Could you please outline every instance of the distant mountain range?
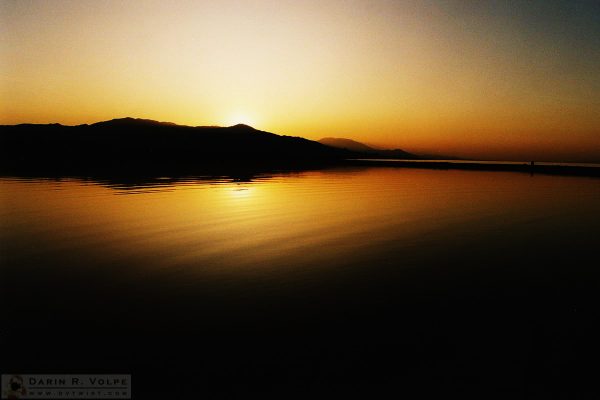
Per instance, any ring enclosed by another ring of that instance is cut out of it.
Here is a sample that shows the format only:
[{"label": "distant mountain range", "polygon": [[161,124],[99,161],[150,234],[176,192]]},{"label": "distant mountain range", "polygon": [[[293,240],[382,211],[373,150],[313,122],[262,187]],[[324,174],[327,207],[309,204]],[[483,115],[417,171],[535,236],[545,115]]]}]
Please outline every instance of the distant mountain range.
[{"label": "distant mountain range", "polygon": [[[265,171],[307,169],[343,165],[363,166],[412,167],[436,169],[456,169],[506,171],[587,176],[600,176],[599,168],[590,167],[494,163],[453,163],[448,156],[419,156],[399,149],[380,150],[350,139],[326,138],[316,141],[266,132],[241,124],[228,127],[204,126],[186,126],[145,119],[123,118],[89,124],[66,126],[59,124],[34,124],[0,125],[0,176],[34,176],[55,177],[72,176],[119,182],[125,185],[132,182],[144,182],[161,177],[212,176],[231,176],[243,180]],[[442,160],[443,161],[413,162],[409,160]],[[391,159],[374,163],[372,159]]]},{"label": "distant mountain range", "polygon": [[0,126],[0,153],[2,165],[35,165],[41,167],[84,165],[123,167],[138,167],[152,165],[185,165],[207,163],[226,163],[246,162],[280,164],[337,162],[350,158],[418,158],[418,156],[399,150],[377,150],[352,140],[327,138],[319,142],[298,137],[284,136],[258,130],[242,124],[229,127],[199,126],[193,127],[145,119],[123,118],[90,124],[67,126],[59,124],[25,124]]},{"label": "distant mountain range", "polygon": [[319,142],[328,146],[341,149],[347,150],[352,152],[361,153],[367,158],[378,158],[401,159],[421,159],[422,157],[405,151],[400,149],[392,149],[388,150],[376,149],[367,145],[350,139],[327,137],[319,140]]}]

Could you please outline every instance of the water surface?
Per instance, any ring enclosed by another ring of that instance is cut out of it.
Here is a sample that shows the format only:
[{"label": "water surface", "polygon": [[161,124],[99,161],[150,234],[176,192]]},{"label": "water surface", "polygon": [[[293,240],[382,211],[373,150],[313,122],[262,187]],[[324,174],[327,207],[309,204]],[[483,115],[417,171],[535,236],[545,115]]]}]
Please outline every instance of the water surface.
[{"label": "water surface", "polygon": [[[1,339],[12,347],[0,367],[20,370],[133,372],[146,391],[160,374],[190,378],[179,390],[186,394],[192,382],[229,393],[220,383],[234,381],[260,391],[350,387],[370,393],[392,387],[398,392],[424,382],[440,389],[463,390],[479,385],[521,394],[539,390],[566,390],[576,384],[585,390],[586,372],[570,367],[595,355],[598,289],[598,234],[600,227],[600,181],[592,178],[548,176],[506,172],[450,171],[374,167],[348,168],[239,176],[164,177],[142,180],[4,177],[0,181],[0,226],[2,293],[5,315]],[[170,393],[165,385],[156,390]]]}]

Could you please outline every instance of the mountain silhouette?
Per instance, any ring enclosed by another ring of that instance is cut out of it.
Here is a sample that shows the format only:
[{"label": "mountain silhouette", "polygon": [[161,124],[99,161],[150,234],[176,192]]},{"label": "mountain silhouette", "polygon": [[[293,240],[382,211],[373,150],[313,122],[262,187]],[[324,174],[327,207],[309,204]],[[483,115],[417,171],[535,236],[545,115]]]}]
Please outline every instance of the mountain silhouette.
[{"label": "mountain silhouette", "polygon": [[409,159],[421,159],[422,157],[405,151],[400,149],[383,150],[374,148],[362,143],[346,138],[341,138],[327,137],[319,140],[318,142],[329,146],[362,154],[365,158],[372,158]]},{"label": "mountain silhouette", "polygon": [[145,119],[121,118],[87,125],[67,126],[59,124],[25,124],[0,126],[0,154],[3,164],[33,165],[49,167],[59,165],[67,166],[84,165],[123,167],[127,168],[158,165],[191,165],[217,163],[269,163],[274,164],[334,162],[355,156],[352,152],[332,147],[300,137],[285,136],[259,130],[243,124],[226,127],[204,126],[188,126]]},{"label": "mountain silhouette", "polygon": [[380,150],[349,139],[325,138],[318,142],[299,137],[285,136],[259,130],[244,124],[239,124],[228,127],[208,126],[188,126],[145,119],[121,118],[90,124],[67,126],[59,124],[34,124],[0,125],[0,175],[59,177],[63,176],[94,177],[101,179],[116,178],[120,181],[144,181],[150,177],[166,176],[179,177],[208,173],[220,176],[248,177],[267,171],[318,169],[343,165],[371,167],[375,165],[391,167],[411,168],[486,170],[588,176],[600,176],[600,168],[581,166],[575,166],[491,163],[452,163],[447,156],[441,161],[415,162],[426,158],[397,149],[393,150]]},{"label": "mountain silhouette", "polygon": [[318,142],[332,147],[344,149],[352,151],[363,152],[374,152],[377,150],[365,144],[350,139],[342,138],[327,137],[319,140]]},{"label": "mountain silhouette", "polygon": [[[133,127],[162,125],[163,126],[177,126],[176,124],[169,122],[161,122],[153,120],[127,117],[124,118],[114,119],[106,121],[96,122],[98,123],[91,124],[91,126],[96,127],[114,126],[123,127]],[[79,126],[87,126],[86,124]],[[60,125],[59,123],[54,125]]]}]

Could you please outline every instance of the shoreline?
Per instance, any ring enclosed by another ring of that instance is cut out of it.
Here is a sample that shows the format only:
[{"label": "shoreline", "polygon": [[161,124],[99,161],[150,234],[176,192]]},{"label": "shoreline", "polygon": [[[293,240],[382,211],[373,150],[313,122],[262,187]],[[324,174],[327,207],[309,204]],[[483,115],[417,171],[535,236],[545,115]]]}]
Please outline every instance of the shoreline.
[{"label": "shoreline", "polygon": [[0,177],[47,177],[51,178],[82,177],[89,179],[100,179],[133,181],[140,180],[145,181],[160,177],[180,178],[190,176],[230,176],[243,179],[249,179],[253,176],[266,173],[317,170],[344,167],[358,167],[365,168],[382,167],[451,170],[514,172],[520,173],[587,177],[592,178],[600,178],[600,166],[566,165],[543,163],[531,165],[530,163],[451,160],[409,160],[387,159],[349,159],[327,160],[320,159],[306,160],[265,160],[243,159],[218,161],[214,160],[198,160],[194,162],[178,162],[142,160],[131,159],[126,161],[118,160],[107,160],[100,162],[93,160],[86,162],[79,160],[55,160],[44,163],[39,162],[27,163],[24,159],[19,162],[0,162]]},{"label": "shoreline", "polygon": [[593,177],[597,178],[600,177],[600,167],[577,165],[559,165],[545,164],[515,163],[467,161],[463,160],[458,161],[414,160],[357,159],[349,159],[345,160],[349,165],[358,166],[376,166],[406,168],[438,169],[445,170],[453,169],[458,170],[495,171],[516,172],[534,174],[564,175],[571,176]]}]

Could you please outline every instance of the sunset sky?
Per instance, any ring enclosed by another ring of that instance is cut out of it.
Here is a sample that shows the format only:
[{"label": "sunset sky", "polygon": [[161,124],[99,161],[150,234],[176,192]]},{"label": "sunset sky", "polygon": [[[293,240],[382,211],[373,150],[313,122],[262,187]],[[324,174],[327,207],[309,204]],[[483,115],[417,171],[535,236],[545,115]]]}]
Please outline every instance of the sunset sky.
[{"label": "sunset sky", "polygon": [[327,136],[350,138],[375,145],[473,158],[562,161],[600,161],[600,0],[540,1],[358,1],[310,0],[234,1],[4,1],[0,2],[0,124],[57,122],[72,125],[129,116],[193,125],[231,125],[240,122],[271,132],[317,139]]}]

